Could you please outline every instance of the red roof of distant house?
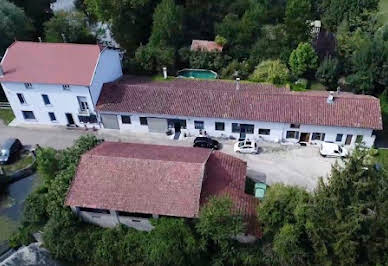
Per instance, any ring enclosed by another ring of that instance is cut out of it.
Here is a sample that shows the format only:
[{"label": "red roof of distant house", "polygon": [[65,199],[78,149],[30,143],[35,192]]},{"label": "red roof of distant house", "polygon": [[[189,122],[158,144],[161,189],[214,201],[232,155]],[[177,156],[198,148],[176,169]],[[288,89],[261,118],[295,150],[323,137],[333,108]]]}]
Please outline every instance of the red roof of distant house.
[{"label": "red roof of distant house", "polygon": [[223,46],[218,44],[217,43],[213,41],[201,40],[192,40],[191,49],[193,51],[217,51],[221,52],[223,50]]},{"label": "red roof of distant house", "polygon": [[259,203],[258,199],[252,196],[245,194],[246,166],[246,162],[232,156],[219,152],[213,152],[209,158],[207,164],[205,178],[202,186],[201,199],[201,206],[205,205],[212,196],[224,196],[229,197],[232,201],[235,213],[242,215],[247,224],[247,232],[258,237],[261,237],[257,215],[257,207]]},{"label": "red roof of distant house", "polygon": [[104,85],[97,104],[97,109],[102,112],[144,113],[148,114],[175,115],[193,117],[203,117],[273,122],[292,123],[314,125],[382,129],[382,119],[379,99],[372,96],[358,95],[347,93],[341,93],[335,96],[334,103],[330,104],[327,103],[328,92],[292,92],[284,88],[278,89],[271,85],[240,83],[240,89],[236,90],[235,82],[215,81],[194,81],[186,79],[178,79],[171,81],[155,82],[133,79],[129,77],[125,77],[117,81]]},{"label": "red roof of distant house", "polygon": [[76,44],[64,43],[48,43],[32,42],[16,41],[8,48],[2,61],[2,65],[4,72],[4,77],[0,78],[0,82],[15,82],[32,83],[55,84],[63,84],[87,86],[91,85],[91,83],[101,50],[99,45]]},{"label": "red roof of distant house", "polygon": [[186,147],[179,147],[125,143],[105,142],[82,156],[76,174],[66,199],[66,205],[84,207],[104,209],[111,209],[121,211],[184,217],[197,217],[199,210],[203,175],[206,162],[212,150]]}]

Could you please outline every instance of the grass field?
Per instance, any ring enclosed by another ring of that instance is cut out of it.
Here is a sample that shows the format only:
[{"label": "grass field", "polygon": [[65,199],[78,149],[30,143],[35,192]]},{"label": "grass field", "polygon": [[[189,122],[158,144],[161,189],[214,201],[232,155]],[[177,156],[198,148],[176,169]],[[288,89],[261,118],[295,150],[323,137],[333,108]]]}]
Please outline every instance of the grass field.
[{"label": "grass field", "polygon": [[377,161],[381,163],[382,165],[383,163],[384,168],[388,170],[388,150],[386,149],[379,149],[379,152],[377,157]]},{"label": "grass field", "polygon": [[17,223],[9,218],[5,216],[0,216],[0,242],[8,240],[9,238],[17,228]]},{"label": "grass field", "polygon": [[380,8],[379,14],[379,18],[382,23],[387,23],[388,21],[388,0],[380,0],[380,5],[379,10]]},{"label": "grass field", "polygon": [[0,109],[0,120],[3,120],[6,125],[8,125],[15,117],[13,113],[12,109]]}]

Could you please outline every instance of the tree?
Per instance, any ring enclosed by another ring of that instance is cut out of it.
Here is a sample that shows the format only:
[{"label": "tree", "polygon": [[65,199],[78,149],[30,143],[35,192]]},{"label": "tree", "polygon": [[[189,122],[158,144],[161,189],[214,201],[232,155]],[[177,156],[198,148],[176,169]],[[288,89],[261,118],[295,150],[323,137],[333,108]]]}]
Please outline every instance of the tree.
[{"label": "tree", "polygon": [[215,42],[219,45],[224,46],[227,44],[227,40],[223,37],[219,35],[218,34],[215,38]]},{"label": "tree", "polygon": [[140,46],[137,50],[135,56],[138,63],[148,72],[158,72],[163,66],[174,68],[176,49],[182,37],[182,10],[180,6],[176,6],[173,0],[163,0],[156,8],[153,17],[153,23],[152,32],[149,41],[146,46]]},{"label": "tree", "polygon": [[33,28],[30,21],[26,16],[23,10],[6,0],[0,0],[0,15],[1,19],[0,24],[0,36],[1,34],[0,43],[0,55],[2,55],[11,43],[16,39],[20,40],[24,40],[28,39],[31,35]]},{"label": "tree", "polygon": [[59,163],[59,158],[58,153],[55,149],[51,148],[40,148],[36,150],[37,168],[40,177],[47,185],[54,178],[60,168]]},{"label": "tree", "polygon": [[329,180],[325,182],[321,179],[311,202],[307,217],[306,229],[314,249],[315,259],[315,264],[362,265],[376,265],[386,263],[388,258],[386,252],[388,230],[386,226],[388,219],[388,200],[386,193],[388,186],[388,171],[376,167],[375,160],[368,150],[356,149],[350,158],[345,160],[344,167],[337,164],[333,167]]},{"label": "tree", "polygon": [[316,75],[317,80],[318,80],[322,83],[327,86],[331,89],[335,89],[338,84],[337,81],[338,81],[339,73],[339,63],[337,58],[333,58],[329,56],[327,58],[326,56],[317,70]]},{"label": "tree", "polygon": [[256,82],[267,82],[279,85],[286,84],[288,80],[289,76],[289,71],[287,67],[287,66],[280,62],[280,60],[267,60],[260,63],[252,74],[249,79]]},{"label": "tree", "polygon": [[132,56],[134,55],[137,47],[142,43],[146,43],[150,36],[152,21],[152,13],[158,1],[146,0],[85,0],[85,4],[88,12],[94,16],[100,21],[110,23],[112,32],[114,38],[127,53]]},{"label": "tree", "polygon": [[286,28],[287,36],[287,40],[289,44],[291,49],[293,49],[301,42],[305,42],[309,40],[310,33],[311,27],[308,22],[308,21],[312,19],[312,13],[311,0],[288,0],[285,13],[285,19],[284,23]]},{"label": "tree", "polygon": [[308,43],[300,43],[296,49],[292,51],[292,52],[289,59],[289,63],[291,70],[294,75],[298,77],[307,76],[311,76],[316,69],[318,65],[318,58],[312,46]]},{"label": "tree", "polygon": [[96,43],[96,39],[94,35],[89,30],[86,17],[83,13],[79,12],[66,12],[62,11],[57,13],[48,21],[44,24],[46,41],[49,42],[64,42],[62,35],[63,33],[65,38],[65,42],[78,43]]},{"label": "tree", "polygon": [[184,219],[176,218],[162,218],[157,220],[154,230],[151,231],[146,249],[147,259],[152,265],[156,265],[163,261],[163,264],[172,265],[192,265],[199,260],[200,245],[190,226],[186,223]]}]

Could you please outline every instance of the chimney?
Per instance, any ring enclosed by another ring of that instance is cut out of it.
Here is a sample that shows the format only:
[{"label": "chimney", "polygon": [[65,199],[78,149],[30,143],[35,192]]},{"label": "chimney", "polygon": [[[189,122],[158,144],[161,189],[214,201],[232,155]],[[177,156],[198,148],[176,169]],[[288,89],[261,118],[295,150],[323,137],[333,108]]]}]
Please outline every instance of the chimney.
[{"label": "chimney", "polygon": [[39,35],[38,39],[41,44],[42,40],[40,36]]},{"label": "chimney", "polygon": [[2,66],[0,63],[0,77],[3,77],[4,75],[4,71]]},{"label": "chimney", "polygon": [[64,33],[61,33],[62,38],[64,43],[66,43],[66,37]]},{"label": "chimney", "polygon": [[341,90],[340,86],[338,86],[337,89],[337,94],[340,94]]},{"label": "chimney", "polygon": [[334,102],[334,92],[332,91],[331,90],[327,99],[327,103],[329,104],[333,104]]},{"label": "chimney", "polygon": [[240,88],[240,78],[237,77],[236,80],[236,90],[239,90]]},{"label": "chimney", "polygon": [[162,70],[163,68],[163,78],[166,79],[167,79],[168,75],[167,77],[167,67],[163,67]]}]

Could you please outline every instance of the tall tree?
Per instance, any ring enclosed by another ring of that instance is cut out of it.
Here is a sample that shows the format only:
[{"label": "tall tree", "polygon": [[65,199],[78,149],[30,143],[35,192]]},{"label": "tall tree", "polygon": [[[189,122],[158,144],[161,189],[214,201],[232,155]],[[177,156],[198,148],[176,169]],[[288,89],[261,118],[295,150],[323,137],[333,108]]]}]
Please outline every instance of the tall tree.
[{"label": "tall tree", "polygon": [[[83,13],[79,12],[64,12],[62,11],[55,14],[50,20],[45,23],[45,37],[47,42],[65,42],[63,41],[74,43],[96,43],[96,39],[94,35],[90,32],[87,22],[87,18]],[[62,33],[64,36],[65,40],[63,40]]]},{"label": "tall tree", "polygon": [[292,51],[290,56],[289,61],[290,68],[293,74],[297,77],[304,77],[302,76],[310,77],[315,71],[318,66],[318,58],[312,46],[308,43],[300,43],[296,49]]},{"label": "tall tree", "polygon": [[291,48],[294,49],[301,42],[305,42],[309,40],[310,33],[311,27],[308,21],[312,21],[313,17],[311,4],[311,0],[288,0],[285,13],[285,21],[284,23],[286,28],[287,36],[287,40]]},{"label": "tall tree", "polygon": [[87,11],[94,15],[98,20],[111,24],[111,28],[114,38],[129,55],[134,55],[137,47],[142,43],[146,43],[149,37],[151,31],[152,19],[151,15],[157,2],[158,1],[146,0],[85,0],[85,4],[87,7]]},{"label": "tall tree", "polygon": [[2,56],[8,46],[16,39],[21,40],[25,40],[30,38],[33,28],[30,21],[26,16],[23,10],[6,0],[0,0],[0,56]]}]

